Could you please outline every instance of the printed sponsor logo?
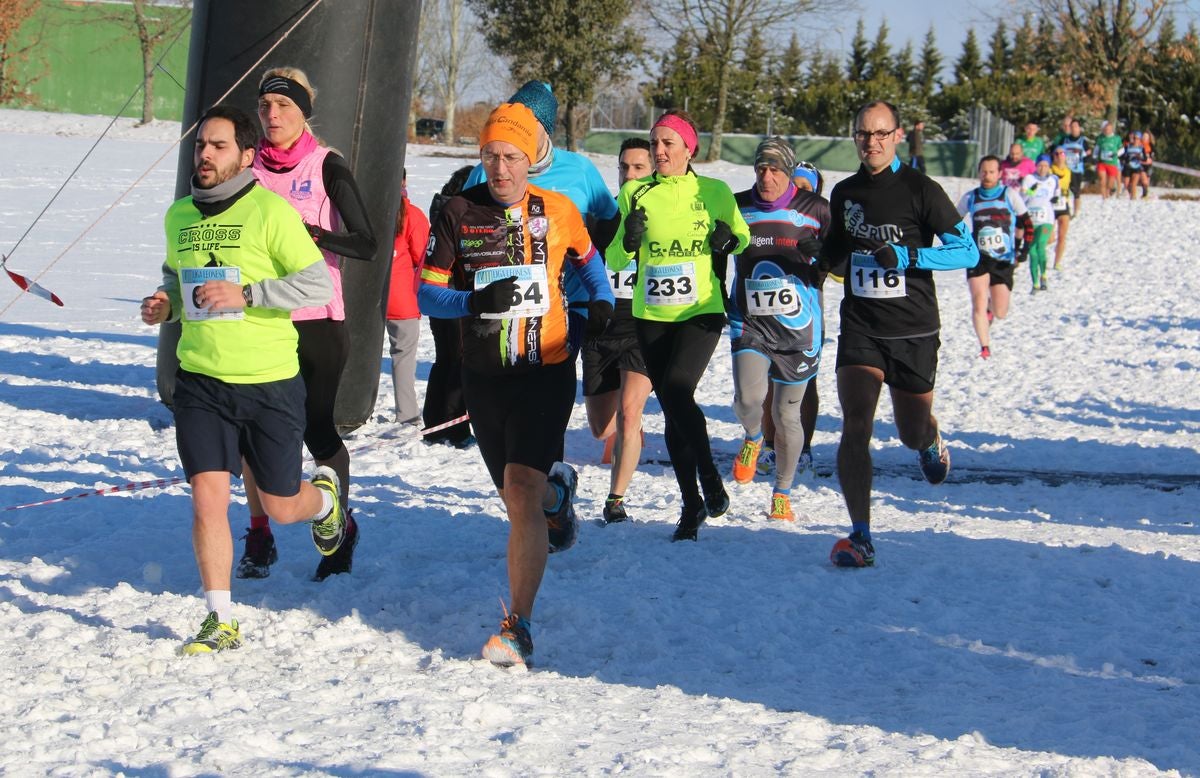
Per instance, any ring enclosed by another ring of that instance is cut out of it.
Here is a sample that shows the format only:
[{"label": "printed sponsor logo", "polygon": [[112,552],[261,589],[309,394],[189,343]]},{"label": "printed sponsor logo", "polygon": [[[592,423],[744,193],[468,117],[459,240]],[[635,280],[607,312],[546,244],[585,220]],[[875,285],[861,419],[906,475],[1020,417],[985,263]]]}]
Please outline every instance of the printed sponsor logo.
[{"label": "printed sponsor logo", "polygon": [[903,237],[903,230],[896,225],[889,224],[881,225],[871,225],[866,223],[864,210],[861,204],[846,200],[844,207],[845,228],[848,234],[854,237],[883,242],[892,243],[900,242]]}]

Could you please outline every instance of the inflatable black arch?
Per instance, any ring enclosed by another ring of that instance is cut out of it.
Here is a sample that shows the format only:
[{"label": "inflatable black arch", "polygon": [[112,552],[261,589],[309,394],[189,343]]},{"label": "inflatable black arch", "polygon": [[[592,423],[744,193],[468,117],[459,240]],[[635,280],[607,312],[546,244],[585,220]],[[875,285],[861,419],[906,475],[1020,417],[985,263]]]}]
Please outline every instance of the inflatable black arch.
[{"label": "inflatable black arch", "polygon": [[[242,76],[251,71],[224,101],[254,113],[260,76],[269,67],[288,65],[305,70],[317,91],[313,129],[329,145],[338,149],[346,158],[361,190],[379,243],[373,262],[346,260],[344,267],[344,295],[351,352],[339,386],[335,420],[341,429],[354,429],[369,419],[375,405],[380,378],[384,324],[384,302],[391,259],[394,216],[399,204],[421,2],[412,0],[194,0],[183,126],[188,128]],[[173,395],[179,325],[163,325],[159,338],[156,373],[160,399],[170,407]],[[189,193],[194,134],[181,141],[177,171],[176,197]],[[257,67],[253,64],[286,34],[282,41]],[[307,12],[308,16],[287,33]]]}]

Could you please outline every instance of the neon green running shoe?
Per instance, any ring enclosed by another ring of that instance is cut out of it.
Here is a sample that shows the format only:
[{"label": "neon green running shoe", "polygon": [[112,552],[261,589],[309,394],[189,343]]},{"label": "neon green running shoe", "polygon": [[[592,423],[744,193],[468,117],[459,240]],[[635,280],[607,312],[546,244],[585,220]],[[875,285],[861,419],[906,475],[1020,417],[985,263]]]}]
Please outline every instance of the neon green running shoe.
[{"label": "neon green running shoe", "polygon": [[323,518],[311,520],[311,533],[314,544],[322,556],[329,556],[338,551],[346,537],[346,522],[340,502],[340,486],[338,477],[331,467],[322,466],[317,468],[311,481],[313,486],[328,493],[332,499],[332,508]]},{"label": "neon green running shoe", "polygon": [[213,653],[229,649],[235,649],[242,646],[239,623],[232,618],[230,623],[219,623],[217,613],[214,611],[209,613],[201,625],[199,632],[184,644],[181,650],[183,655],[190,656]]}]

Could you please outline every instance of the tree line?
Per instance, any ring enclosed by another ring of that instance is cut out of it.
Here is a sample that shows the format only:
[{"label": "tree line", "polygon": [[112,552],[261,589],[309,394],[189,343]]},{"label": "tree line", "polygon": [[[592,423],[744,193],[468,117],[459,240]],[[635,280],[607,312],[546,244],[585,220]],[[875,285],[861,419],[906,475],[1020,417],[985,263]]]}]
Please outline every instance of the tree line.
[{"label": "tree line", "polygon": [[[846,55],[836,54],[789,31],[801,26],[828,31],[837,13],[831,0],[659,0],[651,5],[633,0],[549,0],[535,5],[519,0],[425,0],[428,14],[463,4],[483,22],[477,26],[482,43],[509,64],[514,84],[535,76],[550,81],[566,110],[565,137],[572,146],[585,133],[586,110],[604,91],[621,89],[635,72],[649,73],[633,98],[649,101],[658,109],[684,106],[713,138],[710,158],[718,158],[722,133],[846,135],[854,108],[872,98],[896,103],[907,125],[924,119],[930,140],[966,138],[969,108],[979,103],[1019,128],[1031,120],[1053,137],[1066,114],[1082,119],[1087,135],[1098,134],[1101,120],[1116,121],[1119,129],[1151,129],[1158,139],[1159,159],[1193,167],[1200,162],[1200,35],[1193,20],[1181,32],[1170,0],[1029,0],[1019,16],[998,19],[986,34],[969,30],[956,57],[949,60],[939,47],[933,24],[919,44],[893,42],[886,20],[870,35],[860,17]],[[431,28],[423,40],[435,44],[444,31]],[[454,58],[450,46],[434,47],[440,57]]]}]

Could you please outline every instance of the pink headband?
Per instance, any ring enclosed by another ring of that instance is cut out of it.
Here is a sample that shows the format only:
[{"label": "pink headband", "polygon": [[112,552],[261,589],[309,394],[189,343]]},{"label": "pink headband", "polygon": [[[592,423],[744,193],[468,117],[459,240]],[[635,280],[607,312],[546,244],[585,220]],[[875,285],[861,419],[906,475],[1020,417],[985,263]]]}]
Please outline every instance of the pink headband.
[{"label": "pink headband", "polygon": [[692,156],[696,155],[698,148],[698,139],[695,131],[689,123],[674,114],[665,114],[655,122],[654,127],[664,126],[680,135],[685,144]]}]

